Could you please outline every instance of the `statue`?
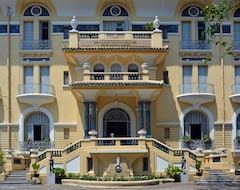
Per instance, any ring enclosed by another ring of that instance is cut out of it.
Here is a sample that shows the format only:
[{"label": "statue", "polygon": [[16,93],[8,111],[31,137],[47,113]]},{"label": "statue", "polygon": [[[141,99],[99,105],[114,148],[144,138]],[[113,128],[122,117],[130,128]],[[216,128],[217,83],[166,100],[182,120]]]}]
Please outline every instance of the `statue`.
[{"label": "statue", "polygon": [[54,161],[52,157],[52,154],[49,161],[50,171],[51,172],[53,172],[54,166]]},{"label": "statue", "polygon": [[72,30],[76,30],[76,29],[78,25],[78,21],[77,21],[75,16],[74,15],[71,21],[71,24]]},{"label": "statue", "polygon": [[182,165],[181,168],[184,173],[186,172],[186,158],[185,160],[184,156],[182,156],[182,163],[181,161]]},{"label": "statue", "polygon": [[155,30],[160,30],[158,29],[160,25],[160,20],[159,22],[158,16],[155,16],[155,21],[154,19],[153,23]]}]

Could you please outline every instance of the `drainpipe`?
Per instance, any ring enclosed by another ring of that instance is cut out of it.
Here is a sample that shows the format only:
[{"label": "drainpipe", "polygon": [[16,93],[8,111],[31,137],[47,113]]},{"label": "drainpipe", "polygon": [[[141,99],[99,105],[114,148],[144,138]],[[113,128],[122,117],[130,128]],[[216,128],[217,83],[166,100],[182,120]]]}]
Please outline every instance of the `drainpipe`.
[{"label": "drainpipe", "polygon": [[[225,107],[225,86],[224,84],[225,80],[224,63],[224,57],[222,45],[220,43],[220,48],[219,47],[220,55],[220,61],[222,72],[222,103],[223,109],[222,107],[223,111],[222,116],[223,120],[222,127],[222,143],[224,148],[226,143],[225,140],[226,142],[225,135],[225,122],[226,118]],[[223,39],[222,38],[222,24],[220,24],[220,42],[221,43]]]},{"label": "drainpipe", "polygon": [[7,59],[8,73],[8,129],[7,127],[8,135],[8,148],[11,148],[11,117],[12,102],[11,101],[11,70],[11,47],[10,30],[10,26],[11,14],[11,9],[8,5],[7,9],[8,23],[7,22],[8,39],[8,55]]}]

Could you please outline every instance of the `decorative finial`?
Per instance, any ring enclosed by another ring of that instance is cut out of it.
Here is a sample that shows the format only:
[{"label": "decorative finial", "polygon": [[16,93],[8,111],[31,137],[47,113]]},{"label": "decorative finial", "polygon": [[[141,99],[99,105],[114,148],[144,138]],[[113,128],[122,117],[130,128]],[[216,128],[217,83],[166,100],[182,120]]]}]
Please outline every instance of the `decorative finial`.
[{"label": "decorative finial", "polygon": [[156,17],[155,15],[155,18],[153,22],[153,23],[155,30],[159,30],[160,22],[157,15]]},{"label": "decorative finial", "polygon": [[76,29],[78,25],[78,21],[77,21],[75,16],[74,15],[71,21],[71,24],[72,30],[76,30]]}]

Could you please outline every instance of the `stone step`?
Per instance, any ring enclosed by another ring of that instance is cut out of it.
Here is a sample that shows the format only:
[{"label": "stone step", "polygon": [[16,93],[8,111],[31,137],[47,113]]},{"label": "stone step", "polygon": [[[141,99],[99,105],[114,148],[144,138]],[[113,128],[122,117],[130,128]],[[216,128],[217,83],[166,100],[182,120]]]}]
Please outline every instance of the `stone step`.
[{"label": "stone step", "polygon": [[22,185],[26,185],[31,184],[31,181],[26,180],[26,173],[29,171],[27,170],[18,170],[14,171],[7,177],[5,181],[1,181],[0,184],[3,185],[13,184],[17,185],[15,184]]}]

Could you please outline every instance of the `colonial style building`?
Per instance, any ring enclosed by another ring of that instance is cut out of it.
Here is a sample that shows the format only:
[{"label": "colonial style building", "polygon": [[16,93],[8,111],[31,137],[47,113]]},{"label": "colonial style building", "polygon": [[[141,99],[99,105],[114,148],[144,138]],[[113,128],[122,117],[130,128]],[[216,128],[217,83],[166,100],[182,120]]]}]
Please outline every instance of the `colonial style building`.
[{"label": "colonial style building", "polygon": [[[205,22],[201,11],[212,0],[170,0],[166,1],[152,0],[114,0],[8,0],[0,2],[0,85],[1,92],[0,101],[0,149],[5,155],[6,163],[5,168],[7,172],[24,169],[36,160],[40,165],[40,174],[44,182],[49,171],[49,158],[53,158],[55,167],[63,167],[67,173],[87,174],[100,177],[115,176],[132,177],[130,176],[164,173],[169,164],[181,166],[182,157],[186,158],[186,169],[190,177],[196,173],[195,160],[202,159],[202,169],[221,169],[233,176],[236,163],[240,160],[240,88],[240,7],[236,7],[230,19],[223,22],[215,36],[233,46],[232,54],[226,54],[222,48],[207,43],[208,37],[204,32],[209,24]],[[210,55],[211,61],[206,61]]]}]

